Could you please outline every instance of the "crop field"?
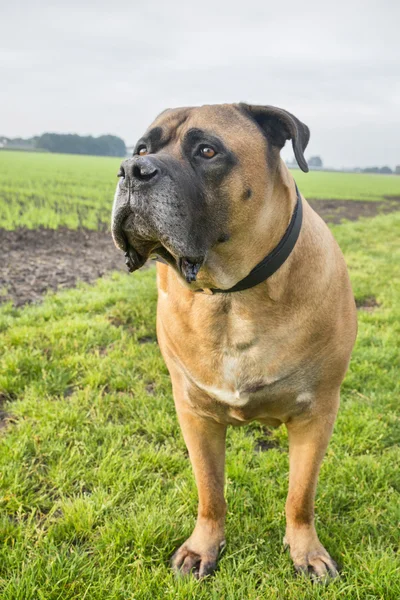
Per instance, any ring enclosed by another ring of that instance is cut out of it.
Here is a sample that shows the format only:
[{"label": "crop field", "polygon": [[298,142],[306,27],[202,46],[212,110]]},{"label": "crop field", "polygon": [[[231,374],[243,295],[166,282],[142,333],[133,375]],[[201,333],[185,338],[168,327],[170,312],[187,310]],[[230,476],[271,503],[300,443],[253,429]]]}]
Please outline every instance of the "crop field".
[{"label": "crop field", "polygon": [[359,173],[326,172],[322,171],[311,171],[308,173],[303,173],[300,169],[292,172],[292,173],[299,187],[306,198],[326,200],[330,199],[376,201],[387,199],[391,197],[400,198],[400,177],[395,175],[383,175]]},{"label": "crop field", "polygon": [[[400,596],[400,419],[399,415],[400,257],[400,212],[367,212],[366,205],[385,207],[385,196],[400,197],[400,177],[331,173],[294,174],[305,197],[339,201],[354,206],[364,201],[354,220],[330,225],[346,257],[359,310],[359,335],[342,392],[342,403],[336,427],[321,471],[316,504],[317,526],[321,539],[341,567],[340,577],[324,586],[295,575],[288,553],[283,552],[284,509],[288,480],[287,434],[283,428],[272,431],[258,425],[229,429],[227,445],[227,546],[214,576],[202,581],[175,578],[169,568],[169,557],[190,533],[196,519],[197,494],[188,457],[175,414],[169,377],[159,352],[155,334],[156,287],[154,266],[131,275],[115,271],[119,254],[100,278],[96,270],[90,284],[74,281],[45,294],[38,287],[38,281],[47,286],[45,274],[55,268],[81,274],[79,265],[93,256],[92,266],[104,263],[112,248],[107,229],[119,160],[114,159],[0,152],[0,287],[25,285],[25,295],[10,293],[0,305],[0,600],[242,600],[343,600],[398,600]],[[24,272],[17,265],[26,261]],[[40,290],[30,297],[30,289]]]},{"label": "crop field", "polygon": [[113,158],[40,153],[12,152],[2,151],[0,157],[0,227],[11,229],[18,227],[36,228],[40,226],[55,228],[62,225],[74,229],[81,227],[95,229],[108,227],[110,219],[110,206],[114,194],[120,160]]},{"label": "crop field", "polygon": [[[11,229],[18,227],[35,228],[39,226],[54,228],[62,225],[71,228],[84,227],[90,229],[108,228],[110,217],[110,206],[114,194],[120,160],[114,158],[0,151],[0,227]],[[343,173],[329,172],[312,172],[305,174],[298,170],[293,172],[301,191],[307,199],[382,201],[389,197],[400,197],[400,176]]]}]

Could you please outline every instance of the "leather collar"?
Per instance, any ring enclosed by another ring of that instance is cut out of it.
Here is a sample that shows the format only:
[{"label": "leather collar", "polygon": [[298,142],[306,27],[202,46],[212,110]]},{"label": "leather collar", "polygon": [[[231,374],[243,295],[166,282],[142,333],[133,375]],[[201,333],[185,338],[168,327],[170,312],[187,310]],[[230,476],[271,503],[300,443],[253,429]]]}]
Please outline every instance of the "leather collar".
[{"label": "leather collar", "polygon": [[229,289],[220,289],[216,288],[204,290],[200,289],[195,292],[212,294],[223,293],[231,293],[245,290],[256,286],[270,277],[282,266],[289,256],[294,248],[300,233],[303,213],[301,196],[295,183],[296,188],[297,202],[289,224],[283,236],[277,246],[252,269],[248,275]]}]

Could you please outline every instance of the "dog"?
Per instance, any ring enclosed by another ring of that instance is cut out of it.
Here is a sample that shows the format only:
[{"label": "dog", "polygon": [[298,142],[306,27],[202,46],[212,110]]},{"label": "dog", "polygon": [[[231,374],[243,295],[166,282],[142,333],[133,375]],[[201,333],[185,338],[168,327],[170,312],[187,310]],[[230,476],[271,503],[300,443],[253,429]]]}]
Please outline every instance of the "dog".
[{"label": "dog", "polygon": [[215,571],[218,556],[225,543],[224,525],[226,512],[224,489],[225,438],[228,425],[241,425],[255,420],[271,427],[286,425],[289,442],[289,482],[286,506],[286,532],[284,538],[296,570],[317,579],[337,576],[337,565],[320,542],[314,524],[314,500],[320,466],[330,438],[339,405],[340,387],[349,363],[357,328],[355,303],[344,258],[328,227],[301,195],[279,152],[287,140],[291,140],[297,163],[304,172],[309,170],[303,154],[309,140],[309,128],[292,114],[276,107],[240,103],[169,109],[160,114],[137,144],[132,157],[122,162],[112,213],[112,233],[116,245],[126,253],[127,266],[132,271],[141,267],[149,257],[158,257],[157,278],[158,291],[157,330],[159,345],[171,377],[177,415],[191,461],[198,490],[198,517],[192,534],[175,553],[171,560],[174,571],[201,578]]}]

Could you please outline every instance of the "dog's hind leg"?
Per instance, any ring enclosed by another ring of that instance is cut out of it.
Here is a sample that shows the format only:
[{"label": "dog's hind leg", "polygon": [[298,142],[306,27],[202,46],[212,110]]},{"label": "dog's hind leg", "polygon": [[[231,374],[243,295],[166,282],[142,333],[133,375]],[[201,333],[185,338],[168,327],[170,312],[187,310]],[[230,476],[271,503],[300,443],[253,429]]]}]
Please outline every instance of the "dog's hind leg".
[{"label": "dog's hind leg", "polygon": [[332,401],[332,410],[321,415],[305,419],[299,418],[288,423],[290,468],[288,497],[286,503],[286,532],[284,543],[290,547],[290,553],[297,571],[305,573],[316,579],[337,575],[337,566],[318,539],[314,523],[314,500],[320,466],[330,438],[336,416],[339,399],[338,395]]}]

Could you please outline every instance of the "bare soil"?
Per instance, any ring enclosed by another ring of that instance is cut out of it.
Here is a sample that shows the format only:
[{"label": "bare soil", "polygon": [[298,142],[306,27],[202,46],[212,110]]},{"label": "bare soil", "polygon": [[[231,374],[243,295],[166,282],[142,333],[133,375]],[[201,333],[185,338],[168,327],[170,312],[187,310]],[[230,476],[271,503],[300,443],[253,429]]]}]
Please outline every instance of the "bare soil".
[{"label": "bare soil", "polygon": [[368,297],[357,300],[356,298],[356,305],[358,310],[369,312],[373,312],[374,310],[380,306],[375,297],[373,296],[368,296]]},{"label": "bare soil", "polygon": [[309,203],[316,212],[328,223],[340,224],[344,220],[355,221],[362,217],[373,217],[379,214],[384,214],[400,210],[400,197],[387,197],[386,201],[379,201],[375,202],[356,200],[308,200]]},{"label": "bare soil", "polygon": [[91,282],[109,272],[115,270],[125,270],[124,254],[115,248],[110,233],[86,230],[72,230],[65,228],[54,230],[42,228],[31,230],[21,228],[13,231],[0,229],[0,301],[13,301],[15,307],[38,301],[46,291],[74,287],[78,281]]},{"label": "bare soil", "polygon": [[[118,270],[126,271],[123,253],[116,249],[109,233],[105,232],[85,230],[71,230],[64,228],[53,230],[41,228],[34,230],[21,228],[13,231],[0,229],[0,302],[11,301],[17,306],[39,301],[46,291],[74,287],[78,281],[91,282],[111,271]],[[356,220],[361,217],[373,217],[380,213],[386,213],[400,210],[400,198],[389,198],[385,201],[377,202],[334,200],[310,200],[310,204],[327,223],[340,223],[343,219]]]}]

